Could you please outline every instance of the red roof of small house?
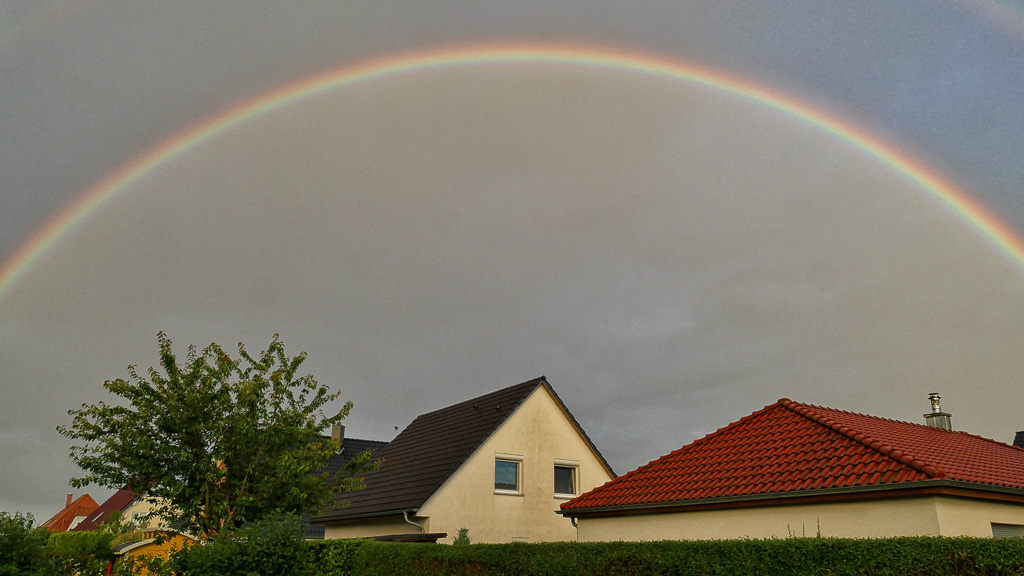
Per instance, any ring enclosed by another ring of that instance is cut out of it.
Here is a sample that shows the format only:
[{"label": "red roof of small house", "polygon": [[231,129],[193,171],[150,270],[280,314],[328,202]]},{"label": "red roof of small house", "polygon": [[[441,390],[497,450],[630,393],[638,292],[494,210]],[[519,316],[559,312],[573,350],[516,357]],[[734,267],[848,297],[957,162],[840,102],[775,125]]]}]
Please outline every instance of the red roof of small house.
[{"label": "red roof of small house", "polygon": [[735,499],[829,493],[841,488],[858,489],[904,485],[927,486],[929,482],[1008,489],[1020,495],[1024,489],[1024,449],[970,434],[817,406],[782,399],[746,417],[561,505],[562,513],[598,509],[651,508]]},{"label": "red roof of small house", "polygon": [[78,516],[87,516],[99,506],[89,494],[84,494],[71,502],[71,495],[69,494],[64,508],[41,525],[55,532],[66,532]]},{"label": "red roof of small house", "polygon": [[89,514],[87,518],[69,531],[86,531],[98,529],[108,518],[111,513],[123,511],[127,506],[133,502],[138,494],[131,490],[124,488],[116,492]]}]

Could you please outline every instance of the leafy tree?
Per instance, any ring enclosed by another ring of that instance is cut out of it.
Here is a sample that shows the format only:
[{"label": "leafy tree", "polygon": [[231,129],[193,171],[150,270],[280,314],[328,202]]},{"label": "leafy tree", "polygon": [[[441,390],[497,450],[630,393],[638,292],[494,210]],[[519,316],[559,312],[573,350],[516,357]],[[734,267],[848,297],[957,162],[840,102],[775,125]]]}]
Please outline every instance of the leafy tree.
[{"label": "leafy tree", "polygon": [[277,334],[266,351],[253,358],[239,342],[237,360],[214,343],[200,352],[190,345],[184,364],[174,356],[169,338],[162,332],[158,334],[161,371],[150,367],[147,379],[138,374],[135,365],[128,368],[129,379],[108,380],[103,386],[128,405],[83,404],[81,409],[68,411],[74,417],[70,427],[57,427],[62,435],[86,443],[72,447],[71,457],[87,474],[70,482],[79,488],[93,483],[113,488],[128,486],[154,504],[153,514],[205,540],[257,520],[320,511],[337,494],[361,487],[360,471],[366,469],[370,454],[351,460],[346,471],[331,477],[321,470],[338,445],[320,436],[320,431],[342,421],[353,407],[347,402],[336,415],[324,415],[324,407],[339,396],[309,375],[297,376],[306,353],[288,358]]},{"label": "leafy tree", "polygon": [[54,563],[47,547],[51,532],[43,526],[33,527],[34,517],[30,514],[26,515],[16,514],[12,516],[5,512],[0,512],[0,576],[48,576],[54,572]]}]

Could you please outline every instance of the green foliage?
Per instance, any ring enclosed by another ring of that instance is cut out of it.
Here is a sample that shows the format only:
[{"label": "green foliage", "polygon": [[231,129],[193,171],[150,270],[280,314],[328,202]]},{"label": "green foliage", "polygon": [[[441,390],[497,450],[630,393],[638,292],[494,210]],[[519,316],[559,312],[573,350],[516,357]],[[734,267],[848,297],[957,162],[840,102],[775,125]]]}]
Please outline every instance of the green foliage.
[{"label": "green foliage", "polygon": [[478,545],[460,547],[394,543],[369,543],[360,547],[355,555],[353,573],[360,576],[451,575],[494,575],[569,576],[642,574],[646,575],[715,576],[865,575],[894,576],[995,576],[1024,573],[1024,541],[964,538],[903,538],[867,540],[816,538],[766,540],[569,543]]},{"label": "green foliage", "polygon": [[318,472],[338,447],[320,436],[320,431],[342,421],[352,408],[349,402],[335,415],[325,416],[322,409],[338,396],[309,375],[297,376],[305,354],[289,358],[276,334],[266,351],[253,358],[240,342],[236,360],[215,343],[199,352],[191,345],[183,364],[173,354],[170,340],[161,332],[158,336],[162,372],[150,368],[146,378],[138,374],[134,365],[128,368],[129,378],[106,381],[103,386],[126,405],[84,404],[81,409],[68,411],[74,417],[70,427],[59,427],[60,434],[85,443],[72,448],[71,457],[87,474],[72,480],[72,486],[81,487],[94,483],[113,488],[130,487],[154,505],[154,514],[206,540],[244,524],[288,514],[315,513],[330,503],[336,494],[361,487],[359,473],[371,457],[367,454],[350,462],[347,472],[330,477]]},{"label": "green foliage", "polygon": [[303,529],[300,525],[299,518],[295,516],[290,516],[278,521],[262,521],[247,527],[243,532],[246,563],[249,573],[258,574],[263,576],[290,575],[294,574],[297,567],[304,565],[306,549]]},{"label": "green foliage", "polygon": [[363,540],[345,539],[343,540],[324,540],[307,542],[307,564],[309,569],[308,576],[352,576],[354,557],[359,548],[367,542]]},{"label": "green foliage", "polygon": [[453,539],[453,546],[467,546],[471,544],[470,538],[468,534],[469,530],[465,527],[460,528],[457,534]]},{"label": "green foliage", "polygon": [[344,540],[330,540],[297,544],[288,526],[270,524],[240,533],[242,537],[193,547],[185,553],[175,555],[159,576],[237,576],[291,574],[299,576],[452,576],[456,575],[499,576],[614,576],[618,575],[743,576],[864,576],[996,576],[1024,574],[1024,540],[997,540],[989,538],[919,538],[867,539],[795,538],[764,540],[509,544],[480,544],[460,546]]},{"label": "green foliage", "polygon": [[34,518],[30,515],[16,514],[12,516],[5,512],[0,512],[0,576],[48,576],[53,573],[53,564],[52,557],[47,548],[47,543],[51,534],[49,530],[41,526],[33,527]]},{"label": "green foliage", "polygon": [[106,574],[109,563],[113,561],[112,544],[115,535],[109,532],[93,531],[54,533],[50,536],[48,547],[59,569],[57,573],[64,575],[97,576]]},{"label": "green foliage", "polygon": [[306,545],[298,517],[291,516],[276,520],[264,520],[245,527],[229,535],[222,533],[216,540],[203,544],[195,544],[173,552],[167,562],[153,567],[156,574],[191,576],[290,576],[300,573],[306,567]]},{"label": "green foliage", "polygon": [[127,518],[122,515],[121,511],[115,510],[108,514],[100,529],[106,532],[113,534],[115,538],[131,531],[132,527]]}]

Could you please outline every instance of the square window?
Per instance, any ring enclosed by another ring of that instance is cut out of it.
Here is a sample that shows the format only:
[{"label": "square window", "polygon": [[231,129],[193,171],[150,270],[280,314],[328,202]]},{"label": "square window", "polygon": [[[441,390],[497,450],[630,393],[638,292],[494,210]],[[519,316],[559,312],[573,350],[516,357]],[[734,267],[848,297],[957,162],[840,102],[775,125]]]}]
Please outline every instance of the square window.
[{"label": "square window", "polygon": [[555,495],[572,496],[576,495],[576,472],[577,468],[575,466],[557,465],[554,466],[554,491]]},{"label": "square window", "polygon": [[519,461],[495,459],[495,472],[494,489],[500,491],[519,492]]}]

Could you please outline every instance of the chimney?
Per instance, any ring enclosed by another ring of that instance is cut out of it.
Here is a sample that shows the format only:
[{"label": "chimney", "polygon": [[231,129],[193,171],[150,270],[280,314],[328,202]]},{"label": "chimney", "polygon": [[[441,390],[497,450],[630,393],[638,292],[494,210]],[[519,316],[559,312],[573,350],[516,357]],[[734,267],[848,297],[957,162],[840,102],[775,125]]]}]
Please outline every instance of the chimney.
[{"label": "chimney", "polygon": [[940,395],[937,393],[931,393],[928,395],[931,405],[931,412],[924,414],[926,425],[952,431],[951,420],[951,414],[942,411],[940,405]]},{"label": "chimney", "polygon": [[1017,431],[1015,437],[1013,441],[1013,446],[1024,448],[1024,431]]},{"label": "chimney", "polygon": [[73,499],[73,494],[69,493],[66,498],[65,509],[69,508],[72,503]]},{"label": "chimney", "polygon": [[345,428],[343,425],[337,425],[337,424],[332,427],[332,440],[336,441],[339,445],[343,444],[344,440],[344,436]]}]

